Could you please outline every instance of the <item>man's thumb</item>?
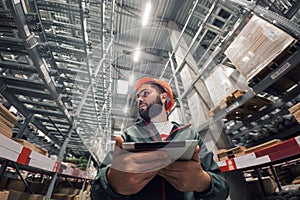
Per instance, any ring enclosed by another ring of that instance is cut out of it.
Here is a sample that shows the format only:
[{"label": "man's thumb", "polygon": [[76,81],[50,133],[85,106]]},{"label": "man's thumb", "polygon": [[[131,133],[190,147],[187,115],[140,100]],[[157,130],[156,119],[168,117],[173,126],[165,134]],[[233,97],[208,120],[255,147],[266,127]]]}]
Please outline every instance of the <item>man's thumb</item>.
[{"label": "man's thumb", "polygon": [[199,145],[198,144],[194,152],[192,159],[198,162],[199,161],[200,161],[199,155],[200,149]]},{"label": "man's thumb", "polygon": [[123,136],[116,136],[115,139],[116,142],[115,145],[116,146],[120,148],[121,148],[121,146],[124,141],[122,137]]}]

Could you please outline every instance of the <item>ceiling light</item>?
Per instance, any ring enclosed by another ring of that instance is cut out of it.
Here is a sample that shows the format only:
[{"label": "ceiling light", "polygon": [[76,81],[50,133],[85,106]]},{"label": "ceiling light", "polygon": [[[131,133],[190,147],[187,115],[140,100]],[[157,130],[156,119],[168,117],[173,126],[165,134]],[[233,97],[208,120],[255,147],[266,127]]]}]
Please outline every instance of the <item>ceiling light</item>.
[{"label": "ceiling light", "polygon": [[127,114],[129,110],[129,107],[126,105],[123,110],[124,114]]},{"label": "ceiling light", "polygon": [[129,80],[130,87],[131,86],[132,86],[134,82],[134,73],[131,73]]},{"label": "ceiling light", "polygon": [[146,5],[143,17],[142,25],[145,26],[147,23],[150,15],[151,7],[151,2],[148,2]]},{"label": "ceiling light", "polygon": [[136,62],[139,60],[140,52],[139,48],[138,50],[137,48],[134,53],[133,61]]},{"label": "ceiling light", "polygon": [[118,80],[117,85],[117,93],[120,94],[127,94],[128,90],[129,82],[127,81],[122,80]]}]

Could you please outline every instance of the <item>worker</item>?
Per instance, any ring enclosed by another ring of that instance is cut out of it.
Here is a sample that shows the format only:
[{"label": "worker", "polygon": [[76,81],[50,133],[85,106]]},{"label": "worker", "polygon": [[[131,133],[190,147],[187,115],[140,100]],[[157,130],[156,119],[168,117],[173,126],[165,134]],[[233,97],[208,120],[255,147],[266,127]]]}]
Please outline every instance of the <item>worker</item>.
[{"label": "worker", "polygon": [[[196,199],[208,199],[221,200],[226,199],[229,193],[229,186],[220,174],[220,170],[213,159],[213,153],[208,150],[201,139],[199,134],[188,125],[182,126],[174,122],[169,122],[167,113],[170,111],[174,104],[173,94],[168,84],[161,80],[146,77],[139,80],[136,85],[136,98],[138,105],[141,120],[123,131],[120,136],[116,136],[115,149],[104,160],[98,171],[98,173],[92,184],[92,189],[91,196],[93,200],[116,199],[127,199],[154,200],[167,199],[171,200]],[[162,150],[152,151],[146,151],[131,153],[122,149],[122,142],[144,142],[175,141],[190,140],[193,139],[198,140],[198,145],[192,158],[186,161],[176,160],[172,159],[167,151]]]}]

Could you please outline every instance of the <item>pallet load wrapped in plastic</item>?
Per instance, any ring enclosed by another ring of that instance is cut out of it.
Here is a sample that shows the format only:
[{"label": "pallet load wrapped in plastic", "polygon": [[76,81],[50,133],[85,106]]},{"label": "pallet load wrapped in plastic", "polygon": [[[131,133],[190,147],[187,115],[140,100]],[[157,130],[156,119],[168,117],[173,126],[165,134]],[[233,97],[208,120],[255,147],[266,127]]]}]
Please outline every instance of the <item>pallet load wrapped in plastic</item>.
[{"label": "pallet load wrapped in plastic", "polygon": [[239,34],[226,50],[225,54],[240,72],[247,80],[249,82],[259,73],[265,68],[271,65],[275,58],[282,56],[287,48],[293,45],[297,40],[291,36],[274,25],[257,16],[253,15],[252,17]]},{"label": "pallet load wrapped in plastic", "polygon": [[234,69],[220,64],[211,72],[209,76],[204,79],[205,85],[208,91],[214,106],[209,112],[209,115],[212,116],[217,112],[222,109],[226,107],[232,103],[237,99],[243,95],[249,88],[246,80],[238,71]]}]

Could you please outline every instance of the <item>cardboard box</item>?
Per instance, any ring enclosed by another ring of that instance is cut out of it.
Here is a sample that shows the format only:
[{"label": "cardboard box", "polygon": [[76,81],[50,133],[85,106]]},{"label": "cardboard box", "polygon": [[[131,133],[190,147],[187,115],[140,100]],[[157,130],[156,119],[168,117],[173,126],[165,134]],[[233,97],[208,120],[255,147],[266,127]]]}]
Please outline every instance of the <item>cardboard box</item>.
[{"label": "cardboard box", "polygon": [[19,200],[45,200],[45,196],[34,194],[22,193],[20,197],[19,196]]},{"label": "cardboard box", "polygon": [[[0,190],[3,190],[5,188],[8,181],[8,177],[4,176],[3,175],[0,183]],[[0,150],[1,152],[1,148]]]},{"label": "cardboard box", "polygon": [[57,200],[73,200],[76,195],[72,195],[62,194],[54,193],[56,194],[53,194],[51,198]]},{"label": "cardboard box", "polygon": [[300,110],[300,103],[299,103],[295,105],[290,108],[289,107],[289,112],[292,114],[299,110]]},{"label": "cardboard box", "polygon": [[9,193],[8,200],[19,200],[23,192],[19,191],[11,190],[9,190]]},{"label": "cardboard box", "polygon": [[294,116],[298,122],[299,124],[300,122],[300,110],[298,110],[292,114],[294,115]]},{"label": "cardboard box", "polygon": [[41,154],[34,151],[32,151],[29,157],[30,159],[29,163],[28,165],[42,169],[50,171],[52,171],[55,165],[56,161]]},{"label": "cardboard box", "polygon": [[39,153],[43,155],[47,155],[47,150],[44,149],[35,145],[36,144],[33,144],[23,139],[18,139],[14,138],[13,140],[17,142],[27,148],[31,150]]},{"label": "cardboard box", "polygon": [[85,200],[87,197],[87,192],[86,191],[82,192],[82,190],[78,195],[74,196],[73,200]]},{"label": "cardboard box", "polygon": [[25,185],[22,181],[23,180],[17,179],[9,179],[6,187],[7,190],[21,191],[22,192],[24,191],[26,186]]},{"label": "cardboard box", "polygon": [[5,158],[6,158],[13,161],[17,161],[17,159],[22,150],[23,146],[19,144],[11,139],[4,136],[5,135],[0,134],[0,157]]},{"label": "cardboard box", "polygon": [[7,190],[3,191],[0,191],[0,200],[7,200],[9,195],[9,191],[5,191]]},{"label": "cardboard box", "polygon": [[266,67],[270,66],[273,60],[282,54],[287,48],[295,43],[296,39],[272,24],[257,16],[253,15],[249,22],[245,26],[240,33],[230,45],[224,53],[247,80],[248,82],[262,70]]},{"label": "cardboard box", "polygon": [[12,128],[13,128],[15,123],[18,121],[17,117],[6,109],[6,107],[1,104],[0,105],[0,134],[1,134],[7,137],[11,138],[12,136]]},{"label": "cardboard box", "polygon": [[34,194],[36,194],[45,195],[48,189],[48,187],[50,186],[45,183],[38,182],[34,182],[28,181],[28,183],[30,187]]},{"label": "cardboard box", "polygon": [[[247,192],[248,190],[250,195],[251,193],[251,197],[248,198],[253,199],[265,199],[263,191],[258,179],[256,178],[254,179],[247,179]],[[264,185],[265,191],[268,195],[272,194],[273,193],[275,188],[276,188],[276,183],[269,177],[263,177],[262,180],[262,184]]]}]

